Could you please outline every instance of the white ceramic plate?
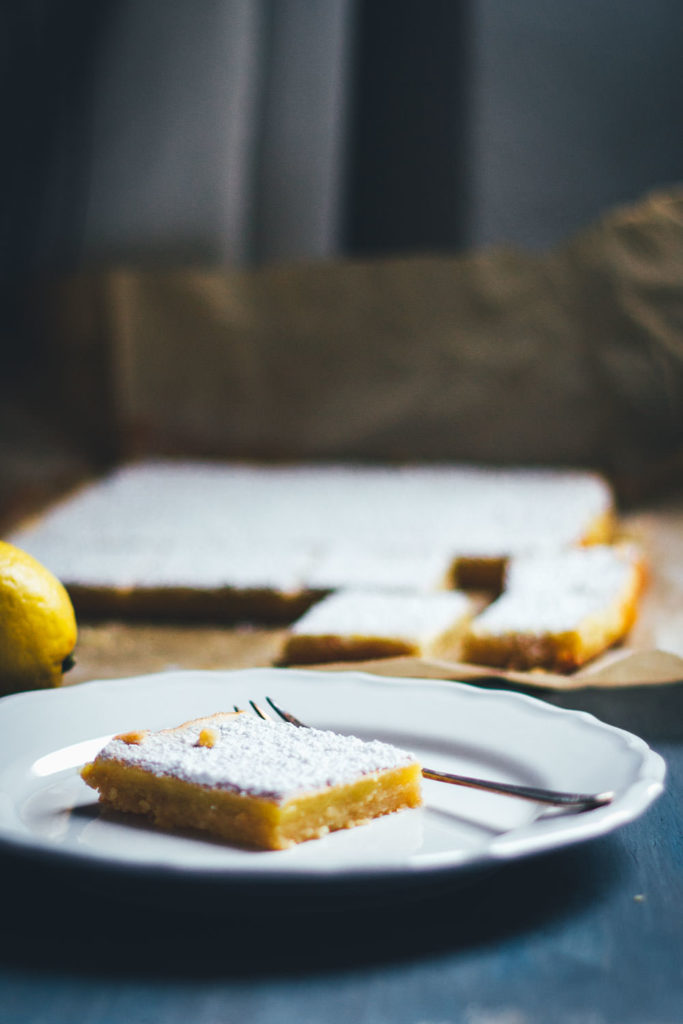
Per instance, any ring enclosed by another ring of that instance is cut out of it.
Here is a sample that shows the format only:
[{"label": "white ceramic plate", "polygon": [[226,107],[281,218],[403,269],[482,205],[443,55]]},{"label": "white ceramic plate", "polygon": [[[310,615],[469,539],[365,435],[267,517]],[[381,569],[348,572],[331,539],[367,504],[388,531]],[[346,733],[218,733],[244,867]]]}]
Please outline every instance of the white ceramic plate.
[{"label": "white ceramic plate", "polygon": [[[210,877],[218,883],[255,886],[280,882],[403,881],[516,858],[604,834],[639,816],[663,789],[664,761],[638,738],[581,713],[556,709],[538,700],[510,692],[482,690],[460,683],[382,678],[356,673],[331,674],[304,670],[258,669],[227,672],[179,672],[85,684],[77,687],[15,695],[0,700],[0,842],[16,851],[77,865],[193,881]],[[424,765],[472,775],[583,792],[616,791],[613,804],[587,813],[557,816],[529,802],[429,781],[424,783],[424,807],[406,811],[281,852],[250,852],[192,835],[158,832],[138,819],[101,815],[94,794],[82,781],[77,771],[113,733],[141,727],[156,729],[270,696],[310,725],[384,739],[415,752]]]}]

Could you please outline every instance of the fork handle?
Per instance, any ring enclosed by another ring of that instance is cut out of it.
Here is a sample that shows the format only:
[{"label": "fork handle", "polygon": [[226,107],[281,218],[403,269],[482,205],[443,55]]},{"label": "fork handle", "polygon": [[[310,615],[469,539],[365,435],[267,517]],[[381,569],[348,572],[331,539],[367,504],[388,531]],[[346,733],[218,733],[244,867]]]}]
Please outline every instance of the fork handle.
[{"label": "fork handle", "polygon": [[[532,801],[568,808],[576,812],[588,811],[609,804],[614,798],[614,793],[609,791],[598,794],[582,794],[562,792],[540,788],[502,782],[495,782],[422,767],[423,777],[437,781],[501,794],[514,796]],[[280,708],[270,697],[265,697],[269,704],[282,719],[299,728],[309,727],[293,715]],[[267,717],[254,701],[250,702],[260,717]]]},{"label": "fork handle", "polygon": [[516,796],[523,799],[571,808],[577,811],[586,811],[609,804],[614,798],[614,792],[606,792],[599,794],[584,794],[561,792],[535,787],[502,782],[495,782],[422,767],[422,775],[426,778],[441,782],[508,795]]}]

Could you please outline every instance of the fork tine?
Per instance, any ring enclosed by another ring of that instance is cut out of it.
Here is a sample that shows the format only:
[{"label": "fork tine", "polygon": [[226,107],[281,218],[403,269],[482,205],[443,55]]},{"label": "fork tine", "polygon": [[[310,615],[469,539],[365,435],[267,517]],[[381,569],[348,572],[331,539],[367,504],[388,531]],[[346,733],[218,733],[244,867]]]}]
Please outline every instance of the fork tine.
[{"label": "fork tine", "polygon": [[270,716],[254,701],[250,700],[249,702],[251,706],[257,715],[257,716],[266,721],[272,720]]},{"label": "fork tine", "polygon": [[299,727],[306,728],[305,724],[295,717],[295,716],[279,707],[271,698],[267,696],[266,700],[273,710],[285,721],[295,726]]}]

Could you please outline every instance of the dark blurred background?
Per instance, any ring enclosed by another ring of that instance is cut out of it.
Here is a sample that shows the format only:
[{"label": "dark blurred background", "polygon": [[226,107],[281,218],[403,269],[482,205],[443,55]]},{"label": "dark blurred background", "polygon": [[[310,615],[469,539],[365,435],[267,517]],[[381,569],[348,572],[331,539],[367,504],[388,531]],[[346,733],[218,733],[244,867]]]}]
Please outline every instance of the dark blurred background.
[{"label": "dark blurred background", "polygon": [[389,5],[373,0],[121,0],[11,0],[2,5],[4,159],[1,164],[3,217],[2,278],[105,261],[229,264],[412,250],[451,250],[504,241],[539,249],[554,244],[612,205],[636,198],[645,191],[680,179],[683,166],[683,94],[680,62],[683,10],[675,0],[600,0],[520,0],[393,0]]},{"label": "dark blurred background", "polygon": [[36,278],[97,265],[238,266],[411,252],[460,252],[493,243],[508,243],[536,251],[552,247],[610,207],[683,179],[683,90],[680,83],[683,10],[677,0],[572,0],[391,0],[64,0],[8,0],[0,6],[4,156],[0,164],[2,317],[4,382],[32,375],[40,353],[18,327],[25,286]]}]

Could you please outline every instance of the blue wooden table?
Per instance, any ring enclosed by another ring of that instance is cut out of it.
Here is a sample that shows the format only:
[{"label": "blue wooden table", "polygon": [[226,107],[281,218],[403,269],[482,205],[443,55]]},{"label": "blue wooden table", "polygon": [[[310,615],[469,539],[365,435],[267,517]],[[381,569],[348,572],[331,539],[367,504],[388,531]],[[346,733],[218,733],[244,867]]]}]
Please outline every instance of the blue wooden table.
[{"label": "blue wooden table", "polygon": [[396,895],[388,904],[352,896],[313,907],[275,900],[271,906],[218,905],[209,893],[178,893],[178,904],[155,905],[155,894],[113,881],[106,891],[89,880],[5,855],[0,856],[0,1024],[186,1024],[353,1022],[357,1024],[647,1024],[681,1024],[683,1014],[683,683],[668,686],[611,691],[580,691],[552,698],[554,703],[590,711],[604,720],[639,734],[667,759],[667,791],[640,820],[602,839],[483,873],[455,877],[453,884]]}]

